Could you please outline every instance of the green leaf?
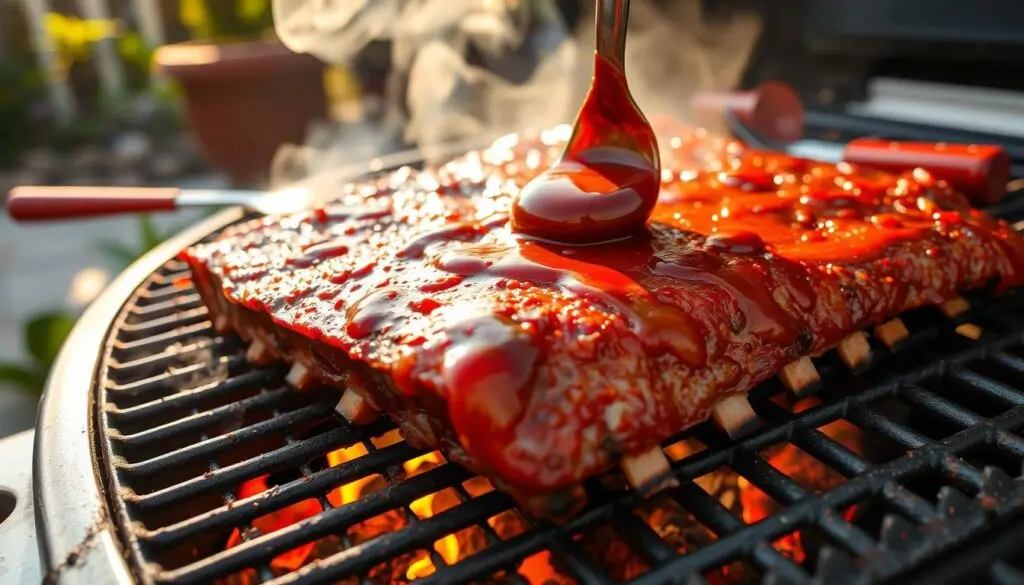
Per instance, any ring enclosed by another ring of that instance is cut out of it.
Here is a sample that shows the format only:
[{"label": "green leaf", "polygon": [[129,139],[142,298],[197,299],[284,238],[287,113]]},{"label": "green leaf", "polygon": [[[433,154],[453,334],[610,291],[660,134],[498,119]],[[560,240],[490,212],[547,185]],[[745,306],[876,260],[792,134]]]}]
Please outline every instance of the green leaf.
[{"label": "green leaf", "polygon": [[21,365],[9,363],[0,363],[0,383],[6,383],[22,390],[28,391],[34,394],[41,394],[45,383],[46,372],[41,372],[36,368],[29,368]]},{"label": "green leaf", "polygon": [[126,31],[120,37],[117,42],[117,48],[119,56],[125,61],[142,71],[147,72],[151,69],[154,51],[145,41],[139,33],[134,31]]},{"label": "green leaf", "polygon": [[159,233],[153,218],[147,214],[139,215],[138,222],[142,246],[142,249],[138,255],[140,256],[159,245],[164,240]]},{"label": "green leaf", "polygon": [[125,268],[131,264],[141,255],[134,250],[118,242],[110,241],[100,242],[98,246],[101,252],[110,259],[111,262],[119,269]]},{"label": "green leaf", "polygon": [[39,366],[48,369],[54,361],[64,341],[74,326],[75,318],[63,312],[51,312],[36,315],[25,326],[25,339],[29,353],[36,361]]}]

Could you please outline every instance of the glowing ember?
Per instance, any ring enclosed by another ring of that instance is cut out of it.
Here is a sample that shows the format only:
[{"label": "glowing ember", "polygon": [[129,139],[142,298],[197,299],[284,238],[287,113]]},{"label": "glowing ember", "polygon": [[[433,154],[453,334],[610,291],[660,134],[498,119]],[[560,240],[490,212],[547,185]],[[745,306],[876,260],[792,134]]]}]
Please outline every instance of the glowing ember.
[{"label": "glowing ember", "polygon": [[[243,535],[238,529],[234,530],[228,540],[226,548],[232,548],[251,538],[263,534],[267,534],[316,515],[322,511],[320,504],[313,499],[299,502],[281,510],[266,515],[252,521],[252,530]],[[272,558],[271,568],[285,572],[297,570],[307,561],[316,543],[309,543]],[[267,483],[268,474],[242,483],[237,494],[238,499],[246,499],[267,491],[269,487]]]},{"label": "glowing ember", "polygon": [[[788,443],[780,448],[770,449],[769,464],[815,493],[827,491],[844,482],[845,477],[792,444]],[[752,524],[781,511],[784,507],[741,476],[739,480],[742,514],[745,523]],[[774,544],[777,550],[797,563],[803,562],[807,554],[807,543],[801,530],[780,537]],[[844,421],[839,420],[819,429],[826,435],[848,446],[860,446],[862,430]],[[856,513],[856,505],[840,511],[847,521],[852,521]],[[793,410],[799,411],[811,406],[802,406]]]}]

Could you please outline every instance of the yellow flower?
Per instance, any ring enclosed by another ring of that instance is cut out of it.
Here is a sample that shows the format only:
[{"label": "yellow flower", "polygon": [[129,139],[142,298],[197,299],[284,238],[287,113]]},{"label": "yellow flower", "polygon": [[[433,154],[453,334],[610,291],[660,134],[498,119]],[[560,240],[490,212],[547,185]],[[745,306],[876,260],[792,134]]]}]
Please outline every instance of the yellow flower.
[{"label": "yellow flower", "polygon": [[61,67],[65,71],[77,60],[87,58],[93,44],[101,40],[117,36],[118,32],[118,23],[114,20],[92,20],[66,16],[58,13],[51,12],[46,14],[44,28],[47,34],[54,44]]}]

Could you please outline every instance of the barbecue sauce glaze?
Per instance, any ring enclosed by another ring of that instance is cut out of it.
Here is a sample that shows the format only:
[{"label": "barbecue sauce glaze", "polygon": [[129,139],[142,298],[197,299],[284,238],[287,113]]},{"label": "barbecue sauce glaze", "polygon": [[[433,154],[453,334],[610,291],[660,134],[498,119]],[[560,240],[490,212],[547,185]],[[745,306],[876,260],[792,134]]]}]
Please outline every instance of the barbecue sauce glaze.
[{"label": "barbecue sauce glaze", "polygon": [[826,351],[847,335],[915,307],[938,303],[997,278],[1003,287],[1022,284],[1024,242],[1006,223],[969,208],[964,198],[920,171],[899,175],[796,159],[684,129],[663,132],[661,193],[647,226],[622,241],[572,246],[519,236],[509,230],[507,215],[513,195],[558,156],[567,136],[505,142],[427,172],[400,172],[377,181],[352,186],[339,205],[302,216],[260,219],[228,229],[220,240],[194,249],[187,256],[200,286],[213,274],[213,290],[309,339],[308,362],[334,365],[320,345],[388,374],[396,391],[368,390],[369,399],[395,417],[415,444],[443,448],[456,459],[518,493],[538,493],[574,484],[611,466],[620,454],[643,450],[706,418],[712,405],[725,394],[748,390],[796,358]]}]

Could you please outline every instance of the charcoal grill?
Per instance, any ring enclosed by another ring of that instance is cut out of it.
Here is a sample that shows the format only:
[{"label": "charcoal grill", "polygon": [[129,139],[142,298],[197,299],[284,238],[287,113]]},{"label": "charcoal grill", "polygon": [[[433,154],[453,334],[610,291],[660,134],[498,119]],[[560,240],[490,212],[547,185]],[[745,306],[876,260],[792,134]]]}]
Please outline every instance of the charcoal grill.
[{"label": "charcoal grill", "polygon": [[[666,495],[715,535],[709,543],[681,552],[634,512],[642,501],[610,476],[588,483],[589,507],[563,526],[532,524],[516,536],[502,540],[486,520],[514,506],[509,498],[496,491],[471,497],[463,484],[472,475],[451,463],[407,479],[400,466],[420,453],[403,443],[378,448],[370,439],[394,428],[386,419],[360,429],[332,416],[336,398],[328,392],[297,393],[285,385],[282,367],[254,368],[246,363],[241,341],[216,334],[181,262],[173,258],[180,249],[243,217],[232,209],[155,249],[124,273],[88,311],[68,341],[51,376],[37,431],[35,469],[37,525],[48,582],[204,584],[245,572],[252,583],[372,583],[371,569],[409,552],[424,551],[436,569],[423,583],[528,582],[517,570],[524,558],[547,550],[558,573],[586,585],[616,582],[605,558],[583,545],[579,536],[610,526],[646,568],[628,581],[637,585],[721,583],[720,566],[741,567],[733,575],[774,584],[1024,582],[1024,566],[1012,557],[1024,544],[1024,294],[969,294],[972,310],[951,321],[926,308],[904,316],[911,336],[894,354],[878,344],[869,370],[853,377],[828,354],[817,362],[824,381],[817,406],[797,412],[775,399],[784,392],[774,380],[753,390],[751,402],[766,424],[735,442],[707,423],[671,440],[697,439],[705,448],[672,464],[681,486]],[[699,477],[726,468],[777,502],[778,510],[752,525],[695,482]],[[846,479],[820,494],[768,463],[765,450],[789,442]],[[334,536],[340,544],[331,554],[290,573],[270,568],[271,559],[303,544]],[[435,541],[473,525],[487,537],[484,549],[451,565],[432,546]],[[408,525],[359,545],[348,539],[349,527],[390,510],[404,510]],[[324,511],[267,535],[251,529],[255,519],[310,499]],[[836,140],[877,131],[850,117],[836,117],[808,115],[811,134]],[[352,503],[336,506],[327,495],[339,486],[376,473],[387,486]],[[419,520],[408,509],[415,499],[452,487],[462,502],[435,516]],[[835,420],[844,420],[864,431],[862,448],[853,449],[820,430]],[[797,531],[811,536],[801,563],[772,544]],[[1023,190],[989,210],[1013,222],[1024,219]],[[368,454],[331,468],[324,464],[326,453],[361,442]],[[270,473],[275,487],[256,497],[238,499],[240,484]],[[886,122],[885,133],[897,139],[934,139],[919,127]],[[1021,176],[1024,144],[1009,144]],[[981,329],[977,340],[957,332],[964,322]],[[243,535],[241,544],[225,548],[234,530]],[[853,506],[869,511],[853,517],[841,513]],[[944,139],[977,140],[944,132]]]}]

